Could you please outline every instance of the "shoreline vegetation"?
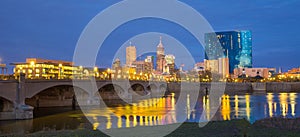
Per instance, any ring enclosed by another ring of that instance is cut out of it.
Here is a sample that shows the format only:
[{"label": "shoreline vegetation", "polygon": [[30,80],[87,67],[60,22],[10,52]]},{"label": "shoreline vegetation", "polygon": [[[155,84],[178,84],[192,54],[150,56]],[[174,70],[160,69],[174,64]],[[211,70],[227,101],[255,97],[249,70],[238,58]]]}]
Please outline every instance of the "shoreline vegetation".
[{"label": "shoreline vegetation", "polygon": [[[170,134],[166,136],[170,137],[179,137],[183,136],[188,137],[205,137],[209,136],[218,137],[282,137],[280,136],[291,137],[300,136],[300,118],[290,118],[276,117],[274,118],[267,118],[257,121],[252,124],[245,119],[239,119],[227,121],[212,121],[202,128],[199,128],[199,123],[184,123],[178,128]],[[84,137],[109,136],[97,130],[96,131],[87,129],[79,129],[77,130],[65,130],[57,131],[53,130],[49,131],[42,131],[25,135],[29,137],[54,137],[52,136],[61,137],[67,137],[71,136],[78,137]],[[176,126],[176,124],[171,124],[173,125],[159,126],[153,127],[163,131],[169,127],[167,126]],[[159,135],[159,132],[154,133],[148,132],[152,136]],[[144,129],[141,127],[135,127],[134,130],[135,131]],[[114,130],[127,130],[125,129],[112,129],[107,132],[114,132]],[[124,134],[126,136],[130,135],[130,130]],[[144,136],[147,136],[147,132],[145,132]]]}]

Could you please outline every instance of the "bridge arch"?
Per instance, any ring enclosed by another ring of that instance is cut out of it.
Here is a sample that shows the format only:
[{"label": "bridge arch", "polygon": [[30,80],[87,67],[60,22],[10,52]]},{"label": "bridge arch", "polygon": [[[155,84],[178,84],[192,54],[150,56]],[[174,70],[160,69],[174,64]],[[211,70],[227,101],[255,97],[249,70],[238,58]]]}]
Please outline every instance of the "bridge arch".
[{"label": "bridge arch", "polygon": [[72,81],[50,81],[52,80],[48,81],[38,81],[30,80],[32,81],[28,80],[30,81],[26,81],[25,85],[26,93],[26,98],[30,98],[43,91],[53,87],[60,86],[73,86],[73,85]]},{"label": "bridge arch", "polygon": [[112,83],[108,83],[100,87],[99,88],[97,93],[96,91],[96,95],[101,96],[101,97],[103,100],[114,99],[120,99],[120,96],[123,96],[125,93],[125,91],[120,85]]},{"label": "bridge arch", "polygon": [[149,91],[153,92],[157,92],[158,86],[152,83],[153,84],[148,85],[146,89]]},{"label": "bridge arch", "polygon": [[159,92],[163,92],[163,93],[167,91],[167,85],[165,84],[161,84],[159,87]]},{"label": "bridge arch", "polygon": [[0,112],[12,112],[14,108],[14,103],[11,101],[5,98],[0,96]]},{"label": "bridge arch", "polygon": [[[36,92],[36,94],[29,96],[28,95],[26,99],[25,97],[25,104],[36,107],[47,107],[66,106],[71,106],[74,100],[85,100],[88,98],[89,94],[88,92],[83,89],[72,85],[67,85],[64,84],[60,85],[56,85],[51,87],[47,87],[39,92]],[[75,96],[75,94],[76,95],[76,99]]]},{"label": "bridge arch", "polygon": [[141,96],[148,94],[146,92],[146,88],[144,87],[145,86],[139,83],[135,83],[133,84],[132,84],[128,90],[130,91],[131,90],[139,95],[143,95]]}]

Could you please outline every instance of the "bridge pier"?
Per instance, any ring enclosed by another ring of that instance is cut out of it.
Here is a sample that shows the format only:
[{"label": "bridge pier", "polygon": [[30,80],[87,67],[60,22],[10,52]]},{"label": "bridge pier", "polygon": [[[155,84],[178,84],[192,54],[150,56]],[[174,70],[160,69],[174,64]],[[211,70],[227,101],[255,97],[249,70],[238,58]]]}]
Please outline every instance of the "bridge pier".
[{"label": "bridge pier", "polygon": [[32,119],[33,117],[33,107],[25,104],[25,100],[26,96],[25,97],[26,92],[25,87],[25,74],[20,74],[20,78],[19,78],[16,97],[16,101],[14,105],[15,119]]}]

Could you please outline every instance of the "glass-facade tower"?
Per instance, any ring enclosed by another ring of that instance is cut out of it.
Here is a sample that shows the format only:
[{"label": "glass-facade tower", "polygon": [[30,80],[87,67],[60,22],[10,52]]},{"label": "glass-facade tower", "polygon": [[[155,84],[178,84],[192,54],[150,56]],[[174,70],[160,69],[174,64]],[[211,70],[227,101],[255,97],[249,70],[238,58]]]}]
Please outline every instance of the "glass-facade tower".
[{"label": "glass-facade tower", "polygon": [[[229,73],[233,73],[234,69],[237,68],[252,68],[252,35],[251,31],[245,30],[241,31],[229,31],[210,33],[206,33],[205,36],[205,59],[210,60],[218,60],[216,59],[227,57],[229,60]],[[220,46],[218,46],[218,41],[220,42]]]}]

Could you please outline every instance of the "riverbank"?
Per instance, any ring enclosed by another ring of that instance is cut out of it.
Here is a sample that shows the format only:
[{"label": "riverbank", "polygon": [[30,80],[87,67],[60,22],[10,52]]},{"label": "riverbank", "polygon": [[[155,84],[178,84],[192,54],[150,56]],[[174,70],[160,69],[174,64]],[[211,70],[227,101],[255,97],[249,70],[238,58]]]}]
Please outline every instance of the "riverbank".
[{"label": "riverbank", "polygon": [[200,95],[204,95],[206,90],[208,89],[210,91],[224,93],[230,95],[236,95],[253,94],[260,93],[258,94],[269,93],[283,93],[281,92],[288,93],[300,93],[300,82],[273,82],[253,83],[247,82],[243,83],[239,83],[229,82],[225,83],[221,82],[214,82],[210,83],[202,83],[198,84],[192,83],[183,83],[185,84],[177,83],[168,83],[168,90],[177,94],[181,94],[180,93],[182,90],[187,91],[195,91],[195,89],[199,89],[199,93]]},{"label": "riverbank", "polygon": [[[167,136],[173,137],[176,136],[195,137],[193,136],[202,137],[212,136],[229,137],[237,136],[246,137],[263,137],[286,136],[300,136],[300,118],[291,119],[279,118],[266,118],[268,119],[259,120],[252,124],[251,124],[245,119],[226,121],[215,121],[208,123],[204,128],[199,128],[197,123],[186,123],[182,124],[179,128]],[[74,136],[81,137],[108,136],[99,131],[95,131],[84,129],[80,130],[48,131],[43,131],[26,135],[29,137],[50,137],[54,136],[65,137]],[[167,126],[156,126],[163,131]],[[142,127],[136,127],[138,131],[139,129],[143,130]],[[154,135],[159,135],[159,132],[151,134]],[[115,129],[113,129],[109,132],[113,132]],[[126,129],[116,129],[118,130],[124,130]],[[126,133],[130,134],[130,130]],[[147,136],[146,132],[144,136]],[[126,134],[123,135],[126,136]]]}]

